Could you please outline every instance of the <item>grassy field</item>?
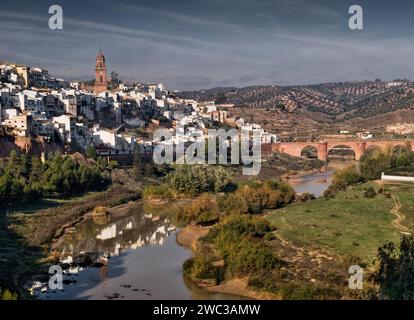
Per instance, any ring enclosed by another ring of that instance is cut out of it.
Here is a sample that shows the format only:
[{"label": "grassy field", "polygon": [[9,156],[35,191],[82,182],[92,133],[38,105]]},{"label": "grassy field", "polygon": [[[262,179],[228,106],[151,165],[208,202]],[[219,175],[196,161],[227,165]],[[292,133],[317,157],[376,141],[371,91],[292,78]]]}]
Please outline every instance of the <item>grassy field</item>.
[{"label": "grassy field", "polygon": [[268,218],[277,228],[277,234],[301,246],[324,250],[333,254],[348,258],[357,257],[364,263],[371,263],[375,257],[379,246],[387,240],[398,241],[402,233],[392,224],[395,217],[390,211],[395,205],[391,194],[395,195],[400,199],[402,206],[400,212],[407,217],[400,223],[410,230],[414,230],[414,186],[397,186],[385,185],[383,194],[379,193],[375,198],[364,198],[364,191],[371,186],[378,190],[378,186],[374,182],[351,187],[346,191],[338,193],[335,198],[331,199],[322,198],[306,203],[292,205],[268,214]]}]

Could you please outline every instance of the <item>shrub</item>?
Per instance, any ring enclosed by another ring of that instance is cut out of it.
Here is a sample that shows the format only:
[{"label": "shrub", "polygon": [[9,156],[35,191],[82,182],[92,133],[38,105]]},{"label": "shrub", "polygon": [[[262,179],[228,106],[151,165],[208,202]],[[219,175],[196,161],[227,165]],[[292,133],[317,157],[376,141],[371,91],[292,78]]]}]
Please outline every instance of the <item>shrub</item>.
[{"label": "shrub", "polygon": [[18,298],[18,297],[17,293],[14,293],[10,291],[7,289],[3,289],[3,291],[1,287],[0,288],[0,300],[17,300]]},{"label": "shrub", "polygon": [[241,184],[235,194],[239,197],[244,199],[251,213],[259,213],[265,209],[274,209],[285,205],[293,201],[295,196],[295,192],[289,184],[280,181],[272,180],[268,180],[266,181],[253,181]]},{"label": "shrub", "polygon": [[219,210],[218,205],[212,195],[206,193],[201,195],[197,198],[193,200],[189,203],[183,204],[174,204],[171,210],[174,218],[178,223],[189,224],[187,223],[195,222],[199,224],[209,224],[218,220],[219,216]]},{"label": "shrub", "polygon": [[226,245],[226,242],[236,242],[240,240],[245,237],[261,238],[267,233],[273,230],[269,223],[265,218],[261,217],[254,217],[246,215],[233,215],[228,217],[224,218],[222,222],[212,227],[207,235],[203,239],[207,241],[212,242],[219,246],[223,246]]},{"label": "shrub", "polygon": [[226,248],[227,250],[223,252],[227,269],[231,274],[242,275],[247,275],[251,273],[254,273],[270,271],[277,267],[281,266],[282,264],[281,260],[273,253],[272,249],[263,242],[253,241],[250,239],[245,238],[238,242]]},{"label": "shrub", "polygon": [[364,180],[358,171],[355,165],[354,165],[338,170],[333,174],[333,178],[332,183],[329,187],[324,193],[324,197],[332,197],[339,191],[345,191],[348,186],[356,184]]},{"label": "shrub", "polygon": [[227,172],[224,168],[217,166],[185,165],[179,165],[174,172],[167,174],[167,182],[171,190],[179,194],[191,195],[192,196],[198,195],[204,192],[221,192],[226,190],[230,183],[229,176]]},{"label": "shrub", "polygon": [[380,178],[382,172],[391,173],[395,172],[396,173],[404,175],[407,174],[413,174],[414,162],[414,152],[408,150],[408,149],[389,148],[386,150],[378,150],[367,152],[361,157],[360,161],[361,173],[365,180],[375,180]]},{"label": "shrub", "polygon": [[225,215],[238,214],[244,214],[248,212],[249,208],[247,203],[245,199],[239,195],[237,194],[227,194],[225,195],[220,197],[219,200],[219,205],[221,212],[225,214]]},{"label": "shrub", "polygon": [[237,275],[246,275],[253,273],[267,271],[271,270],[282,265],[284,262],[279,259],[268,245],[264,243],[263,239],[266,234],[272,230],[267,220],[261,217],[253,217],[245,215],[233,215],[226,218],[219,224],[212,227],[207,235],[202,240],[213,243],[224,260],[227,272]]},{"label": "shrub", "polygon": [[143,191],[143,195],[145,198],[149,198],[154,197],[164,199],[171,199],[172,195],[170,190],[167,185],[163,184],[161,185],[152,185],[145,187]]},{"label": "shrub", "polygon": [[377,194],[374,188],[373,187],[369,187],[366,191],[365,189],[364,196],[364,197],[368,198],[372,198],[376,197]]},{"label": "shrub", "polygon": [[249,278],[248,285],[252,288],[269,292],[274,294],[285,300],[314,300],[337,299],[341,298],[341,292],[333,288],[320,284],[320,285],[298,280],[284,279],[283,270],[279,270],[275,272],[260,273],[253,275]]},{"label": "shrub", "polygon": [[368,152],[362,156],[360,160],[361,174],[365,180],[375,180],[381,178],[381,173],[386,171],[391,168],[391,160],[389,154],[385,154],[384,152],[372,152],[370,153]]},{"label": "shrub", "polygon": [[387,299],[408,299],[410,300],[414,298],[414,237],[403,235],[398,246],[391,242],[386,242],[383,246],[378,249],[377,259],[378,263],[378,268],[374,275],[374,280],[377,285],[379,285],[380,297]]}]

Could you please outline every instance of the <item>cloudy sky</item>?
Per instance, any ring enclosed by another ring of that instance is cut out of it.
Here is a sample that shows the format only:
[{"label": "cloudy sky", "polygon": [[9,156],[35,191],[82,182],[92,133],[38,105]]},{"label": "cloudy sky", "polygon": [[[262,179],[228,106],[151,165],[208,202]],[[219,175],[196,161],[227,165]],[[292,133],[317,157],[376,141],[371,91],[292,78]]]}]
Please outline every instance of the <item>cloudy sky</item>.
[{"label": "cloudy sky", "polygon": [[[0,0],[0,60],[4,60],[45,67],[53,74],[67,78],[84,80],[93,78],[94,59],[100,46],[105,54],[109,71],[116,70],[123,79],[145,82],[163,82],[171,89],[196,89],[220,86],[244,86],[258,84],[303,84],[350,80],[368,80],[378,78],[389,80],[400,78],[414,79],[414,1],[390,0],[284,0],[128,0],[114,1],[86,0],[46,1]],[[360,4],[364,10],[364,31],[353,31],[348,28],[348,8],[353,4]],[[49,30],[48,25],[49,16],[48,9],[51,4],[59,4],[63,8],[64,30]]]}]

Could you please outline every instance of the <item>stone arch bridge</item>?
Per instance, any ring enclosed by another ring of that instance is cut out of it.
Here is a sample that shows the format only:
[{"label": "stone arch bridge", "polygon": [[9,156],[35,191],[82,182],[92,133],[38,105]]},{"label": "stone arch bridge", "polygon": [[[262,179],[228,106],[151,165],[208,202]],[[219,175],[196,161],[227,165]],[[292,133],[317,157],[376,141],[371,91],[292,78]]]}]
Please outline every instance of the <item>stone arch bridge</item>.
[{"label": "stone arch bridge", "polygon": [[410,140],[368,140],[362,141],[354,140],[350,141],[338,140],[326,140],[328,141],[310,142],[283,142],[272,144],[272,151],[276,151],[285,153],[297,157],[302,157],[302,151],[307,147],[314,147],[317,151],[317,155],[318,159],[327,161],[329,152],[336,147],[340,146],[344,146],[348,147],[354,151],[356,160],[359,160],[368,148],[373,147],[378,147],[382,149],[389,147],[403,146],[413,151],[414,147],[414,141]]}]

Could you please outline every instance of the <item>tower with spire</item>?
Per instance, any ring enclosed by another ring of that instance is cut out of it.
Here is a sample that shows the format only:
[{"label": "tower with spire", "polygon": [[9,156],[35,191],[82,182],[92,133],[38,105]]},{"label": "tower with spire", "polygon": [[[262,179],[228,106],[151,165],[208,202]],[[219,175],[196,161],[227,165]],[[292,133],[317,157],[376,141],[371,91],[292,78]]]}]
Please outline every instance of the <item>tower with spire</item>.
[{"label": "tower with spire", "polygon": [[99,52],[96,58],[95,75],[95,81],[94,90],[96,94],[98,94],[107,90],[107,71],[105,62],[105,58],[101,50],[101,48],[99,48]]}]

